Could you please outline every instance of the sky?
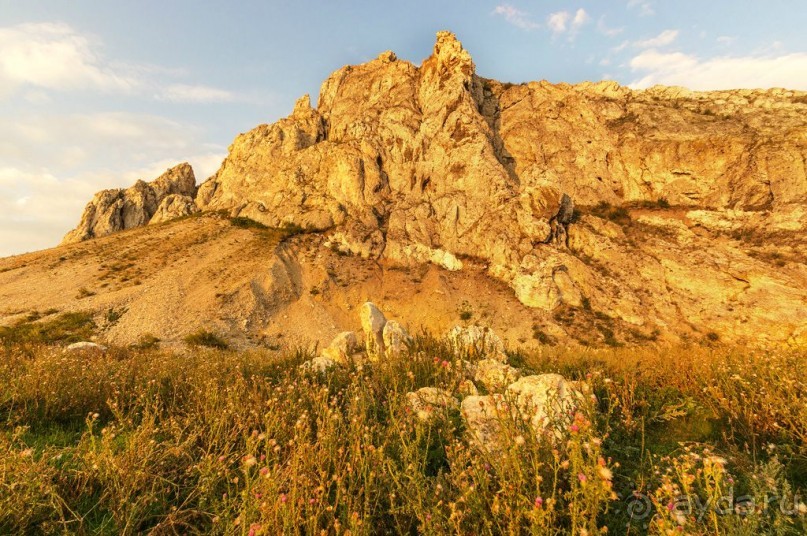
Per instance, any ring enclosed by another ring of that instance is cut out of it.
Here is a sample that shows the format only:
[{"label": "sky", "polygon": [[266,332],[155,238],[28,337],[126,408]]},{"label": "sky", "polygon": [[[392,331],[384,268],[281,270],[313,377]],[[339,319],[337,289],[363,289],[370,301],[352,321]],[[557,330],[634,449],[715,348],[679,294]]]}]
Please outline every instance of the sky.
[{"label": "sky", "polygon": [[405,2],[319,1],[106,0],[0,0],[0,257],[52,247],[78,222],[84,206],[99,189],[129,186],[138,179],[151,180],[178,162],[190,161],[200,183],[216,171],[236,134],[289,115],[297,98],[308,92],[315,103],[321,82],[340,66],[368,61],[387,49],[417,64],[430,55],[437,30],[453,30],[475,60],[478,75],[514,83],[535,80],[570,83],[608,79],[640,89],[656,84],[679,85],[701,90],[752,87],[785,87],[807,91],[807,9],[803,0],[671,0],[509,1],[409,0]]}]

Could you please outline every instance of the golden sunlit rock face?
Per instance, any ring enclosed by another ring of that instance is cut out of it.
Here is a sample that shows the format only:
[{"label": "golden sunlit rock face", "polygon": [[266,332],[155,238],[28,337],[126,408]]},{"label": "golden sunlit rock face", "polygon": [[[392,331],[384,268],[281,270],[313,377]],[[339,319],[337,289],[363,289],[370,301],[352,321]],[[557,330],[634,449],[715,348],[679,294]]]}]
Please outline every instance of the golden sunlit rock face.
[{"label": "golden sunlit rock face", "polygon": [[[298,101],[291,116],[238,135],[219,171],[197,189],[180,179],[179,186],[141,195],[129,202],[130,192],[99,193],[66,243],[147,224],[155,213],[159,222],[201,211],[222,211],[272,227],[300,228],[323,235],[322,248],[363,259],[412,267],[429,263],[457,273],[474,268],[506,286],[547,332],[595,343],[613,340],[612,330],[637,342],[669,333],[700,337],[713,331],[725,340],[804,343],[807,338],[807,272],[804,268],[807,190],[807,94],[783,89],[694,92],[674,87],[656,87],[638,92],[609,81],[574,85],[539,82],[509,85],[477,76],[472,58],[452,33],[440,31],[432,55],[418,67],[387,52],[365,64],[340,68],[323,83],[316,109],[306,95]],[[263,293],[256,300],[289,301]],[[182,167],[182,178],[194,175]]]}]

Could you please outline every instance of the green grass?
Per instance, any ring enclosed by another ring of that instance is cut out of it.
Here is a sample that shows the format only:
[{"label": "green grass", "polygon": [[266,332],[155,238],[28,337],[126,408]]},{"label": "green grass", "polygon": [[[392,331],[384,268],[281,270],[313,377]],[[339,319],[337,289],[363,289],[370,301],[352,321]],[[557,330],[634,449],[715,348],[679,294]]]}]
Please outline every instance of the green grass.
[{"label": "green grass", "polygon": [[0,342],[7,346],[12,345],[39,344],[68,344],[88,340],[94,335],[96,327],[92,314],[88,312],[71,312],[62,314],[55,318],[46,320],[38,321],[41,315],[32,313],[27,319],[10,326],[0,327]]},{"label": "green grass", "polygon": [[[487,357],[464,351],[455,354],[447,342],[423,334],[401,355],[369,366],[337,368],[325,375],[304,373],[298,366],[315,354],[307,350],[233,352],[202,348],[192,353],[113,348],[101,355],[70,354],[47,346],[24,349],[6,345],[0,361],[0,534],[356,534],[584,534],[669,534],[804,534],[804,517],[783,515],[777,508],[746,518],[731,515],[687,519],[683,533],[668,508],[672,490],[685,486],[706,501],[733,487],[734,495],[807,492],[807,410],[804,406],[806,357],[802,351],[756,351],[718,347],[571,351],[561,346],[511,354],[511,361],[530,373],[556,372],[579,382],[585,395],[559,442],[539,437],[524,421],[503,414],[501,424],[507,447],[495,455],[477,449],[457,409],[436,410],[431,421],[421,421],[406,404],[406,393],[428,385],[444,389],[458,400],[466,362]],[[654,515],[632,520],[628,510],[635,493],[647,499]]]}]

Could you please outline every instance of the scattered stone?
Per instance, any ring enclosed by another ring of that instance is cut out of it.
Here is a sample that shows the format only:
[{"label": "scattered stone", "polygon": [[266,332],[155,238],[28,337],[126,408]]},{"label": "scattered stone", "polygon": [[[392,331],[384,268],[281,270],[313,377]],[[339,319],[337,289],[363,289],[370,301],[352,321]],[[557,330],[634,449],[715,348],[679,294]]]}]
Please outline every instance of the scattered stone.
[{"label": "scattered stone", "polygon": [[487,396],[467,396],[461,404],[461,413],[467,425],[473,444],[485,451],[495,454],[509,447],[509,435],[503,433],[503,423],[514,418],[529,422],[537,437],[547,437],[562,438],[575,410],[580,404],[583,394],[574,389],[563,377],[557,374],[545,374],[524,377],[507,387],[506,394],[495,394]]},{"label": "scattered stone", "polygon": [[93,342],[84,341],[71,344],[67,346],[66,350],[71,352],[86,351],[93,351],[104,352],[108,349],[104,346]]},{"label": "scattered stone", "polygon": [[473,381],[466,379],[461,382],[458,387],[458,393],[463,396],[476,396],[479,394],[476,386]]},{"label": "scattered stone", "polygon": [[491,453],[499,452],[503,446],[502,419],[508,418],[505,410],[504,399],[501,394],[486,396],[468,396],[461,402],[461,413],[471,437],[471,443],[482,450]]},{"label": "scattered stone", "polygon": [[396,321],[391,320],[387,321],[383,329],[383,341],[385,348],[387,357],[398,357],[407,347],[407,345],[411,343],[412,339],[406,330]]},{"label": "scattered stone", "polygon": [[486,327],[476,326],[461,327],[456,325],[448,334],[448,338],[455,352],[459,354],[464,351],[473,356],[488,356],[504,363],[507,358],[504,352],[504,345],[501,339],[490,329]]},{"label": "scattered stone", "polygon": [[476,365],[476,371],[474,376],[474,380],[482,385],[489,391],[501,391],[520,377],[520,372],[516,369],[495,359],[482,359]]},{"label": "scattered stone", "polygon": [[356,353],[361,349],[356,334],[350,330],[339,334],[333,339],[329,346],[321,352],[321,356],[330,359],[335,362],[342,364],[348,364],[352,355]]},{"label": "scattered stone", "polygon": [[553,429],[556,434],[560,434],[583,397],[564,377],[558,374],[542,374],[523,377],[507,387],[507,392],[510,398],[514,400],[521,414],[529,416],[533,429],[540,434],[549,429]]},{"label": "scattered stone", "polygon": [[316,372],[322,374],[335,367],[337,364],[334,360],[322,356],[318,356],[300,365],[301,369],[307,372]]},{"label": "scattered stone", "polygon": [[385,317],[375,304],[371,302],[367,302],[361,306],[360,315],[362,327],[365,334],[367,355],[370,360],[376,360],[384,356],[384,342],[383,331],[387,322]]}]

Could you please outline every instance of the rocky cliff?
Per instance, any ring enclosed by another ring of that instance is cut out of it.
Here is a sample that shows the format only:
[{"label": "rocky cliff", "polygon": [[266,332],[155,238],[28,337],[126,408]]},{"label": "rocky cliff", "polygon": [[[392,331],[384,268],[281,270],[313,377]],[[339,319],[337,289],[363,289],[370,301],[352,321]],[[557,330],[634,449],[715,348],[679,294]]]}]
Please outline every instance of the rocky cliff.
[{"label": "rocky cliff", "polygon": [[182,163],[168,170],[158,178],[148,183],[139,179],[131,188],[103,190],[97,193],[85,208],[78,226],[64,237],[62,244],[74,243],[145,225],[151,222],[156,213],[159,221],[163,221],[192,213],[195,205],[193,199],[196,193],[196,180],[191,166],[187,163]]},{"label": "rocky cliff", "polygon": [[[585,310],[621,320],[645,334],[673,330],[683,322],[694,329],[717,329],[733,338],[753,337],[761,330],[776,341],[807,337],[807,296],[803,255],[807,223],[807,94],[780,89],[697,92],[664,86],[636,92],[610,81],[575,85],[546,83],[505,84],[477,76],[472,58],[452,33],[439,32],[433,53],[419,67],[386,52],[368,63],[340,68],[323,83],[316,109],[307,96],[300,99],[289,117],[238,136],[218,172],[199,187],[194,203],[170,201],[184,212],[225,210],[272,227],[293,226],[324,234],[326,247],[344,254],[406,265],[431,263],[456,272],[470,263],[511,287],[521,304],[548,312],[561,326],[567,310]],[[64,241],[76,241],[147,222],[157,210],[160,195],[145,193],[151,187],[139,182],[132,191],[101,192],[87,208],[80,224]],[[190,182],[179,191],[166,192],[189,195]]]}]

